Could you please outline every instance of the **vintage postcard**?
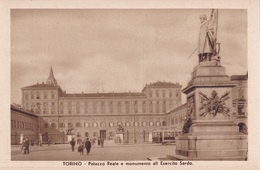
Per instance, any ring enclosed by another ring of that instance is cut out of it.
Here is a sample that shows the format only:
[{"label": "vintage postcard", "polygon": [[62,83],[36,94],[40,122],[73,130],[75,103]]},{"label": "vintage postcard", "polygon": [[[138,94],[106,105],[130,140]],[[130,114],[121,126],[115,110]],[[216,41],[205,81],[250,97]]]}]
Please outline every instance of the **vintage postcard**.
[{"label": "vintage postcard", "polygon": [[95,169],[101,168],[126,169],[164,169],[179,168],[222,169],[226,167],[241,169],[259,169],[258,156],[259,130],[258,102],[259,96],[256,90],[259,79],[259,16],[258,1],[226,3],[219,1],[208,2],[204,1],[189,2],[171,1],[160,2],[152,1],[131,2],[127,1],[113,1],[109,2],[97,1],[88,2],[80,1],[44,1],[16,1],[3,3],[3,28],[0,32],[2,36],[2,63],[3,115],[1,133],[3,137],[0,167],[7,169],[32,168],[76,169],[80,168]]}]

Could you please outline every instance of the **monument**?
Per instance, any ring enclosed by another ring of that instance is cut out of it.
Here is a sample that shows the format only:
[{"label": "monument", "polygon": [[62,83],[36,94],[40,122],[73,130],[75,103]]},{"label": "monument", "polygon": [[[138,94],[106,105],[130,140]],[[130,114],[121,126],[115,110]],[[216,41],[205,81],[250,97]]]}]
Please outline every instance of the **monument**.
[{"label": "monument", "polygon": [[212,10],[210,18],[207,20],[206,15],[201,16],[201,26],[199,35],[198,52],[199,63],[194,69],[190,77],[192,77],[187,86],[183,91],[187,96],[187,101],[188,105],[186,119],[182,134],[177,137],[174,159],[185,160],[245,160],[247,151],[247,136],[239,132],[239,128],[232,119],[232,101],[231,90],[235,85],[230,81],[230,77],[225,72],[225,68],[221,65],[219,53],[220,49],[220,45],[217,42],[218,10]]}]

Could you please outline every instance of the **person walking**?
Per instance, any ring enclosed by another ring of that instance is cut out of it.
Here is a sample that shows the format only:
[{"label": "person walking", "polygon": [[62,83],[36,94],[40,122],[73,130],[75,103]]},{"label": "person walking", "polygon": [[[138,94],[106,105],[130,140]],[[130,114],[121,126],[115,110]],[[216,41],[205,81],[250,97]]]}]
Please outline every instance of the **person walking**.
[{"label": "person walking", "polygon": [[28,138],[26,138],[25,141],[24,145],[25,149],[25,154],[29,154],[29,149],[30,143]]},{"label": "person walking", "polygon": [[101,147],[104,147],[104,139],[102,137],[100,141]]},{"label": "person walking", "polygon": [[84,142],[82,141],[83,142],[79,142],[78,152],[80,152],[80,155],[84,155]]},{"label": "person walking", "polygon": [[23,155],[24,153],[25,155],[25,138],[23,138],[21,150]]},{"label": "person walking", "polygon": [[91,145],[91,141],[90,143],[89,138],[87,138],[85,142],[85,144],[87,155],[90,153]]},{"label": "person walking", "polygon": [[72,138],[72,140],[70,142],[71,147],[72,151],[73,153],[74,151],[75,143],[76,143],[74,138]]}]

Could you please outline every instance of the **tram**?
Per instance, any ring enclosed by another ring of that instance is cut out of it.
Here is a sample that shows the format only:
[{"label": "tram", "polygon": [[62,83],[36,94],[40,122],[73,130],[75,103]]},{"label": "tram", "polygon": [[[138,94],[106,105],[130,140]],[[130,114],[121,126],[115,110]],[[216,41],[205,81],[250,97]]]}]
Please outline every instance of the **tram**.
[{"label": "tram", "polygon": [[175,144],[176,140],[175,137],[177,137],[180,132],[175,132],[172,130],[154,130],[152,133],[152,142],[155,143],[162,143],[163,145],[170,144]]}]

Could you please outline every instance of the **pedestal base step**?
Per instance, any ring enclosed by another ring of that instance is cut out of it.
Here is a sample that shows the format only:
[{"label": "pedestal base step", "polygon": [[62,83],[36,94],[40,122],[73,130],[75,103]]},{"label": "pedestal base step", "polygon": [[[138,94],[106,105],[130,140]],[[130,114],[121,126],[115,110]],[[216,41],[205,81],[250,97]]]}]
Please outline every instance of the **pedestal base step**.
[{"label": "pedestal base step", "polygon": [[200,161],[220,161],[222,160],[225,161],[223,160],[228,161],[245,161],[245,157],[188,157],[180,155],[167,155],[167,158],[170,160],[185,160]]}]

